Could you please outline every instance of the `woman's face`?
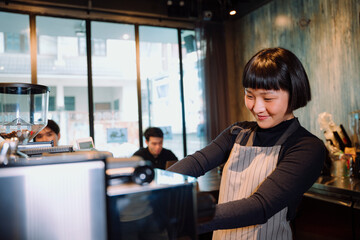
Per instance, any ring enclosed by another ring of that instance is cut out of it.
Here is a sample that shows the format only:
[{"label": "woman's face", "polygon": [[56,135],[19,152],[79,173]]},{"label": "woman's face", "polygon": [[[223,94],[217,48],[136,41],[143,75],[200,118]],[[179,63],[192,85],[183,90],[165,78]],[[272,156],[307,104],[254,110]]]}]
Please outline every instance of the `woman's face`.
[{"label": "woman's face", "polygon": [[287,113],[289,97],[289,92],[282,90],[269,90],[261,89],[245,88],[245,106],[249,109],[256,119],[259,126],[264,129],[273,127],[286,120],[288,120],[294,117],[293,113]]}]

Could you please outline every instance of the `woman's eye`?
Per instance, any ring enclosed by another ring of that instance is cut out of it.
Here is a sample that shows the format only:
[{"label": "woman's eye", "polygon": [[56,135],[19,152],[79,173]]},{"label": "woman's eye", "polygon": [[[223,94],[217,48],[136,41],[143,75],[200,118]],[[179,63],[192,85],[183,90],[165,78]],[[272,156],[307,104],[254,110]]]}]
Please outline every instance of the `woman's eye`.
[{"label": "woman's eye", "polygon": [[264,98],[265,101],[272,101],[274,99],[272,98]]},{"label": "woman's eye", "polygon": [[253,99],[253,96],[247,95],[245,96],[249,99]]}]

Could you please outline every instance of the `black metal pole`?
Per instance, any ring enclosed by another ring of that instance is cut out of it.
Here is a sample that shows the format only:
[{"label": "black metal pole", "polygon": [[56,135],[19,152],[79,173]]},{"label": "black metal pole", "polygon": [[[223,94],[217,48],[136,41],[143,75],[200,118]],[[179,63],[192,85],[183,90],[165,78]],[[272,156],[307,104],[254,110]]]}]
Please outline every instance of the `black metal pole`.
[{"label": "black metal pole", "polygon": [[136,24],[135,27],[135,33],[136,53],[136,63],[137,81],[137,85],[138,105],[138,111],[139,131],[139,144],[141,148],[143,147],[142,132],[143,132],[142,119],[142,107],[141,100],[142,102],[141,93],[141,87],[140,68],[140,53],[139,34],[139,25]]},{"label": "black metal pole", "polygon": [[183,71],[182,44],[181,33],[181,29],[178,29],[178,42],[179,56],[179,60],[180,80],[180,88],[181,104],[182,118],[183,138],[183,152],[185,157],[187,154],[187,145],[186,130],[185,111],[184,92],[184,88],[183,75],[184,77]]},{"label": "black metal pole", "polygon": [[87,64],[88,84],[88,92],[89,112],[89,125],[90,135],[93,139],[95,145],[94,130],[94,110],[93,95],[93,91],[92,70],[92,60],[91,39],[91,22],[90,20],[86,20],[86,37],[87,57]]}]

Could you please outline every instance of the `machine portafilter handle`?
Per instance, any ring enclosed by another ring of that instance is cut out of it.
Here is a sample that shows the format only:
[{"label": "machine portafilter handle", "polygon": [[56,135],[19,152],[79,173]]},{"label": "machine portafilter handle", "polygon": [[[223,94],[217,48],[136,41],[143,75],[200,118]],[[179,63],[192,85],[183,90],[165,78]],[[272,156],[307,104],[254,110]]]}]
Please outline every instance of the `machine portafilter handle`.
[{"label": "machine portafilter handle", "polygon": [[16,137],[12,137],[14,138],[6,139],[0,143],[0,164],[2,164],[6,165],[10,162],[12,161],[16,161],[18,158],[17,154],[16,156],[17,148],[19,143],[19,139]]}]

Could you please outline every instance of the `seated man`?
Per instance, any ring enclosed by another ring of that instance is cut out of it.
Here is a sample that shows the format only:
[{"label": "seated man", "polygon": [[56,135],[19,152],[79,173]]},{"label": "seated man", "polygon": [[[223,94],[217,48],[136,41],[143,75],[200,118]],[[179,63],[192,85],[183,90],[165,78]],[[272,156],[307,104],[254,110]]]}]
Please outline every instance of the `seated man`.
[{"label": "seated man", "polygon": [[144,135],[146,140],[147,148],[142,148],[134,153],[133,156],[141,156],[144,160],[148,160],[152,162],[154,168],[165,169],[169,167],[176,162],[177,162],[178,158],[174,154],[173,152],[167,149],[163,148],[163,133],[161,129],[156,127],[149,127],[144,133]]},{"label": "seated man", "polygon": [[51,120],[48,120],[48,122],[47,126],[43,129],[35,136],[34,141],[35,142],[48,142],[53,141],[54,146],[58,146],[58,142],[60,138],[60,129],[58,125],[55,121]]}]

